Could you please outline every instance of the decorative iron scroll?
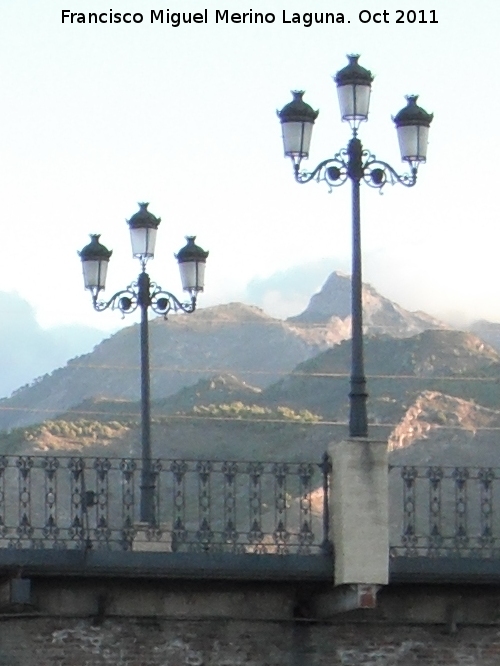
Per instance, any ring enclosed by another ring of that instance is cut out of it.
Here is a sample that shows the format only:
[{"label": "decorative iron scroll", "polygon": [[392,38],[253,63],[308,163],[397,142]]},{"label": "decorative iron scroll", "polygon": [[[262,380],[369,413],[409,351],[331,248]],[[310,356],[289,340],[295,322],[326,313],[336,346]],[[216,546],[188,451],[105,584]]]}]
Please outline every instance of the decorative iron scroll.
[{"label": "decorative iron scroll", "polygon": [[457,557],[500,558],[500,512],[495,512],[496,507],[495,498],[500,498],[500,468],[465,466],[390,466],[389,481],[390,495],[391,553],[392,557]]},{"label": "decorative iron scroll", "polygon": [[327,455],[321,463],[295,462],[163,460],[152,461],[152,471],[155,475],[155,523],[151,524],[140,523],[140,507],[142,460],[129,458],[93,458],[62,456],[2,456],[0,460],[0,548],[28,548],[59,549],[188,552],[266,553],[284,555],[296,553],[308,555],[330,553],[328,505],[328,494],[331,463]]},{"label": "decorative iron scroll", "polygon": [[[413,167],[410,173],[398,174],[394,168],[386,162],[379,159],[368,150],[363,150],[359,155],[360,162],[359,167],[360,171],[359,176],[366,184],[382,193],[382,189],[388,184],[393,185],[398,183],[408,187],[413,187],[417,180],[417,169]],[[350,162],[349,149],[343,148],[334,157],[323,161],[311,172],[301,170],[297,163],[294,168],[296,181],[302,184],[312,181],[325,182],[330,192],[348,181],[350,172]]]}]

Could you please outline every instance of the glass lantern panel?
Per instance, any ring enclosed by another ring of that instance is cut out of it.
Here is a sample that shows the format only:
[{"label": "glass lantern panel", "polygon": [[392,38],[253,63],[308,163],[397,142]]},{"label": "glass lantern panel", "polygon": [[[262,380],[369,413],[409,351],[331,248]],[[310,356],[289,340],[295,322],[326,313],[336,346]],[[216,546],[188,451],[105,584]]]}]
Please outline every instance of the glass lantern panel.
[{"label": "glass lantern panel", "polygon": [[84,279],[84,285],[86,289],[104,289],[106,280],[108,262],[101,260],[88,260],[82,262],[83,275]]},{"label": "glass lantern panel", "polygon": [[313,123],[302,121],[300,122],[290,122],[282,123],[282,131],[284,150],[285,156],[307,158],[309,154]]},{"label": "glass lantern panel", "polygon": [[397,128],[399,144],[401,153],[402,160],[410,162],[425,162],[427,150],[429,127],[414,125],[402,126]]},{"label": "glass lantern panel", "polygon": [[205,264],[204,262],[189,261],[180,263],[179,266],[183,290],[188,291],[203,291],[204,286]]},{"label": "glass lantern panel", "polygon": [[152,258],[154,255],[156,241],[157,229],[153,228],[131,228],[130,231],[133,257]]},{"label": "glass lantern panel", "polygon": [[348,121],[355,120],[359,121],[366,120],[368,116],[369,108],[371,87],[368,85],[361,85],[350,84],[337,87],[339,103],[342,120]]}]

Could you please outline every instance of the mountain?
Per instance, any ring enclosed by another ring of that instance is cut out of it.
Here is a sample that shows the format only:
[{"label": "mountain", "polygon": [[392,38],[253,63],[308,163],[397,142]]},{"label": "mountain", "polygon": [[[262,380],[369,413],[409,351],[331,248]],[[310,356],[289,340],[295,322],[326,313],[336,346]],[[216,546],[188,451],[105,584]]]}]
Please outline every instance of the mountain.
[{"label": "mountain", "polygon": [[[167,416],[192,410],[196,405],[225,404],[240,402],[251,404],[260,398],[262,390],[247,383],[230,374],[224,374],[200,380],[194,385],[180,389],[177,393],[160,400],[153,401],[151,405],[152,416]],[[131,400],[99,397],[88,399],[55,417],[66,420],[89,419],[95,419],[105,422],[120,419],[139,419],[141,413],[140,402]]]},{"label": "mountain", "polygon": [[[164,458],[266,460],[300,460],[305,457],[319,461],[332,437],[332,430],[313,415],[296,413],[289,409],[277,410],[235,402],[212,409],[198,407],[189,412],[167,416],[156,415],[152,417],[151,433],[153,457]],[[68,414],[36,425],[13,429],[8,433],[0,431],[0,453],[5,454],[27,455],[41,453],[115,457],[141,457],[141,433],[137,403],[132,405],[135,415],[119,414],[113,419],[94,418]]]},{"label": "mountain", "polygon": [[[386,336],[368,338],[365,342],[365,369],[367,377],[369,421],[373,423],[397,423],[417,395],[424,390],[436,390],[477,402],[489,407],[500,406],[500,356],[497,352],[471,333],[447,330],[429,330],[409,338],[396,339]],[[327,419],[345,420],[348,410],[348,403],[351,350],[350,341],[346,341],[301,364],[291,373],[263,391],[262,398],[268,405],[280,404],[295,409],[310,409]]]},{"label": "mountain", "polygon": [[488,409],[469,401],[432,391],[425,391],[417,397],[389,438],[389,446],[392,464],[421,465],[455,465],[498,466],[500,447],[497,434],[500,429],[500,410]]},{"label": "mountain", "polygon": [[[258,308],[236,303],[197,310],[193,315],[172,315],[167,322],[162,317],[150,321],[151,391],[154,400],[162,399],[203,378],[224,373],[231,373],[258,386],[267,385],[294,368],[297,363],[316,354],[322,347],[315,342],[308,341],[284,321],[270,317]],[[137,324],[121,330],[95,347],[93,352],[70,361],[67,365],[15,392],[11,397],[0,401],[0,430],[38,422],[78,405],[86,400],[99,397],[137,401],[140,395],[139,351],[139,329]]]},{"label": "mountain", "polygon": [[496,350],[500,352],[500,323],[496,323],[485,320],[480,320],[475,322],[470,326],[469,330],[489,344]]},{"label": "mountain", "polygon": [[[315,331],[318,338],[322,337],[331,344],[350,337],[351,301],[351,278],[339,271],[331,273],[319,293],[313,295],[306,309],[299,315],[288,318],[287,322]],[[422,312],[410,312],[379,294],[370,284],[364,283],[362,289],[364,331],[368,334],[379,335],[387,334],[393,337],[408,337],[429,329],[450,328],[446,324]]]},{"label": "mountain", "polygon": [[[159,401],[173,395],[183,388],[213,376],[231,374],[257,388],[264,388],[292,370],[297,364],[350,337],[350,277],[334,272],[302,314],[285,321],[273,318],[257,307],[234,303],[201,309],[190,315],[172,315],[166,322],[162,317],[150,321],[151,384],[152,400]],[[40,378],[14,392],[11,397],[0,400],[0,429],[9,429],[40,422],[91,400],[138,401],[140,394],[139,352],[139,330],[136,324],[123,329],[95,347],[92,353],[72,359],[66,366]],[[411,313],[381,296],[369,285],[364,285],[364,302],[367,332],[388,332],[396,336],[407,336],[428,328],[441,328],[445,325],[421,313]]]},{"label": "mountain", "polygon": [[[289,374],[266,388],[254,387],[231,375],[220,375],[198,381],[195,385],[182,388],[177,394],[152,402],[154,455],[165,457],[251,458],[296,460],[305,456],[318,459],[330,442],[347,436],[347,426],[350,360],[350,340],[344,342],[300,364]],[[395,339],[388,336],[367,338],[365,348],[369,398],[368,403],[370,435],[378,439],[391,439],[393,449],[411,449],[414,439],[422,439],[429,429],[442,433],[444,442],[450,431],[437,426],[451,426],[458,431],[466,430],[470,424],[487,424],[490,412],[494,415],[500,404],[500,355],[472,334],[457,331],[431,330],[409,338]],[[83,402],[57,417],[38,426],[18,428],[0,437],[0,451],[15,452],[76,450],[92,455],[140,455],[140,407],[138,402],[124,399],[94,399]]]}]

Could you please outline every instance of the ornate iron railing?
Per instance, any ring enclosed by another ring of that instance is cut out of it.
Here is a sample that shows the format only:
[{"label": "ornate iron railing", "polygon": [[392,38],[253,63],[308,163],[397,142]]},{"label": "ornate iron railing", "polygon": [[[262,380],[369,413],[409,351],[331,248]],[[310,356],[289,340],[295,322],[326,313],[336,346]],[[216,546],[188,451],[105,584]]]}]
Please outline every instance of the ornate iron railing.
[{"label": "ornate iron railing", "polygon": [[[95,458],[60,456],[0,456],[0,549],[32,549],[146,551],[183,553],[331,554],[329,500],[330,459],[326,454],[320,463],[161,459],[153,461],[154,485],[154,525],[140,523],[141,460],[131,458]],[[390,549],[392,557],[452,557],[500,559],[500,476],[500,467],[391,466],[389,470]]]},{"label": "ornate iron railing", "polygon": [[500,511],[496,511],[500,500],[500,468],[465,466],[460,467],[434,466],[391,466],[389,477],[390,499],[389,503],[391,532],[390,543],[392,557],[449,557],[500,558]]},{"label": "ornate iron railing", "polygon": [[0,548],[35,549],[100,549],[133,551],[319,554],[329,550],[328,520],[328,481],[330,469],[329,457],[325,455],[321,463],[184,460],[153,460],[155,520],[153,525],[139,523],[141,460],[132,459],[37,456],[0,456]]}]

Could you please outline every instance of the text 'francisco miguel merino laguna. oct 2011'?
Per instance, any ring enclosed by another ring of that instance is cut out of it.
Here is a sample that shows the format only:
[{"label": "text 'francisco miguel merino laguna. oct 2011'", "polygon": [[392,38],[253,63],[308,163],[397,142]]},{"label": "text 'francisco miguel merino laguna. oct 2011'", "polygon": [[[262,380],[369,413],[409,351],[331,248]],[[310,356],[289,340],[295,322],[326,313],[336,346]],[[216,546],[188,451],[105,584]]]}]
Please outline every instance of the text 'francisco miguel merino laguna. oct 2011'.
[{"label": "text 'francisco miguel merino laguna. oct 2011'", "polygon": [[180,12],[167,9],[152,9],[147,12],[115,12],[111,10],[104,12],[81,12],[63,9],[60,20],[64,24],[162,24],[177,28],[181,26],[213,23],[224,25],[238,25],[242,24],[269,25],[276,23],[301,25],[306,28],[316,24],[348,24],[352,22],[363,24],[386,24],[390,23],[405,24],[437,24],[436,10],[427,9],[423,10],[362,10],[349,16],[341,12],[294,12],[284,9],[277,12],[259,12],[251,10],[247,12],[232,12],[227,9],[203,10],[196,12]]}]

